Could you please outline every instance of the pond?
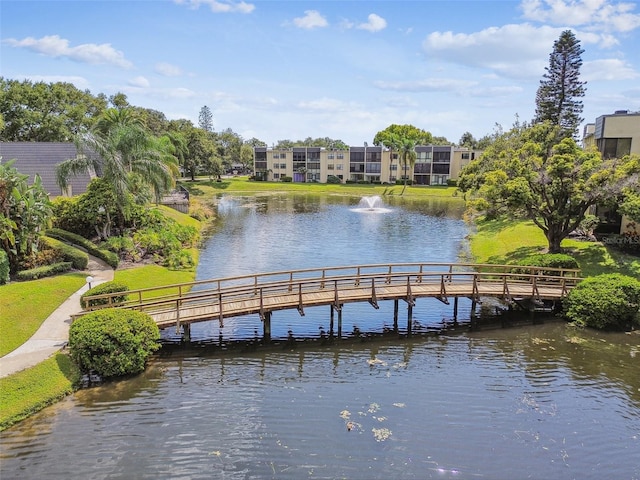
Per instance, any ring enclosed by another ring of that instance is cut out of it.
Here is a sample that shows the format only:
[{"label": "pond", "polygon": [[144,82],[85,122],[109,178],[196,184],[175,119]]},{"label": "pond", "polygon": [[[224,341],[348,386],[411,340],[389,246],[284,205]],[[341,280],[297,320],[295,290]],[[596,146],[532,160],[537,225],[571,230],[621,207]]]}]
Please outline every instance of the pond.
[{"label": "pond", "polygon": [[[176,349],[159,356],[141,376],[80,391],[3,433],[0,442],[0,478],[191,479],[403,479],[451,478],[462,479],[640,479],[640,334],[605,334],[572,328],[553,318],[519,327],[484,322],[477,330],[436,328],[450,321],[451,307],[426,298],[414,308],[415,322],[432,327],[431,334],[407,338],[353,335],[341,342],[288,342],[255,351],[236,349]],[[359,199],[274,196],[250,200],[223,197],[218,204],[223,220],[203,251],[198,274],[201,278],[289,268],[395,261],[454,261],[463,252],[467,230],[456,207],[435,203],[425,208],[398,200],[386,202],[390,212],[353,212]],[[279,318],[282,338],[292,329],[298,339],[316,335],[329,313],[324,311]],[[381,329],[390,317],[366,304],[344,315],[365,331]],[[222,330],[224,338],[247,335],[256,319],[246,318]],[[216,323],[202,325],[198,336],[204,341],[221,333]]]}]

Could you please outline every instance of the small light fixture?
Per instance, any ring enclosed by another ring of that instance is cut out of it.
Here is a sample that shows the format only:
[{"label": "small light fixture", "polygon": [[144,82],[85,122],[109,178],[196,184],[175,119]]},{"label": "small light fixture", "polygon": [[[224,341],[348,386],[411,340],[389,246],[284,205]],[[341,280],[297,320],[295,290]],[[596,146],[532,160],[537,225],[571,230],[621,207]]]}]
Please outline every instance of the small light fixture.
[{"label": "small light fixture", "polygon": [[92,287],[92,285],[91,285],[94,279],[92,276],[87,276],[86,279],[86,283],[88,284],[88,288],[91,289]]}]

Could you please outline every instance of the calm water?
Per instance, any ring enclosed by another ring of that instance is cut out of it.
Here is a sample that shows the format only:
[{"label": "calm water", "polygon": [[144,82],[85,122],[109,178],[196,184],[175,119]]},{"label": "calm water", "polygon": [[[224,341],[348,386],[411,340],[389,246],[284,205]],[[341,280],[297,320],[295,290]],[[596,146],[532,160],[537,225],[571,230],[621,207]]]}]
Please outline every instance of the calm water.
[{"label": "calm water", "polygon": [[[640,334],[606,334],[572,329],[561,322],[548,321],[543,324],[506,328],[483,326],[477,331],[449,332],[410,339],[382,338],[353,338],[332,345],[308,344],[280,345],[269,350],[204,353],[202,349],[169,354],[155,360],[146,372],[133,379],[81,391],[3,433],[0,442],[0,478],[111,479],[290,479],[311,478],[334,479],[451,479],[640,479]],[[250,206],[236,201],[222,201],[225,221],[202,254],[200,277],[289,267],[287,251],[303,266],[408,260],[454,261],[462,247],[465,228],[447,208],[437,209],[437,218],[392,204],[393,213],[362,218],[349,210],[356,205],[341,199],[302,203],[275,197]],[[447,320],[451,307],[418,300],[417,322],[435,326]],[[329,312],[320,312],[311,319],[283,318],[283,331],[291,327],[301,338],[304,328],[314,332]],[[367,305],[362,312],[349,309],[351,319],[360,325],[381,328],[384,314]],[[218,333],[217,326],[208,325],[199,334]],[[246,326],[241,319],[233,332],[240,334]],[[299,241],[306,234],[313,244]],[[225,325],[223,336],[232,338]],[[329,250],[337,255],[322,258]]]}]

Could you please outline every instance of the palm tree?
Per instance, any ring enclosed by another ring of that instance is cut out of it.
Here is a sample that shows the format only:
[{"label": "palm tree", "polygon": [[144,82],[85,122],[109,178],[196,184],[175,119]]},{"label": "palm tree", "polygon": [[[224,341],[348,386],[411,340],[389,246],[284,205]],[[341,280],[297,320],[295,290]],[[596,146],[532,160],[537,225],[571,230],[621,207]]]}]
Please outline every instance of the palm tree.
[{"label": "palm tree", "polygon": [[139,120],[125,110],[109,109],[99,120],[91,131],[80,134],[75,139],[78,155],[57,165],[57,180],[61,188],[66,188],[70,177],[84,172],[105,179],[114,190],[119,213],[125,218],[125,207],[132,192],[141,181],[154,191],[157,199],[162,192],[170,189],[174,183],[174,176],[177,171],[177,160],[172,154],[171,144],[168,140],[158,139],[150,135]]},{"label": "palm tree", "polygon": [[399,157],[399,161],[403,168],[404,185],[401,194],[402,195],[404,194],[407,184],[407,176],[408,178],[407,168],[408,166],[412,169],[415,164],[417,156],[415,148],[417,143],[413,140],[406,138],[401,138],[398,143]]}]

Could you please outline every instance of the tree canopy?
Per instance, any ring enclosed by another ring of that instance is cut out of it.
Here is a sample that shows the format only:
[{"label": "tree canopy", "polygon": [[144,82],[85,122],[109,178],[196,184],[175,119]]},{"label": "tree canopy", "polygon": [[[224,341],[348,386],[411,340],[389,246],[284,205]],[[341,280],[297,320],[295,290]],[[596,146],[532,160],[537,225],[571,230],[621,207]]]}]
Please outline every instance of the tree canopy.
[{"label": "tree canopy", "polygon": [[561,137],[573,137],[577,134],[578,128],[583,120],[581,116],[583,108],[581,99],[585,94],[585,82],[580,81],[580,69],[582,65],[581,55],[584,51],[580,46],[580,42],[571,31],[567,30],[562,32],[559,39],[554,42],[553,50],[549,58],[549,64],[544,75],[536,94],[536,123],[547,121],[554,125],[560,127],[559,133]]},{"label": "tree canopy", "polygon": [[458,183],[458,188],[466,194],[469,206],[476,211],[493,216],[508,214],[532,220],[544,233],[547,238],[549,253],[559,253],[561,241],[579,226],[590,206],[622,193],[628,187],[629,175],[637,173],[638,165],[629,158],[604,160],[596,150],[583,151],[571,137],[557,142],[559,127],[546,122],[532,126],[515,125],[510,131],[500,134],[479,159],[473,161],[462,170]]}]

